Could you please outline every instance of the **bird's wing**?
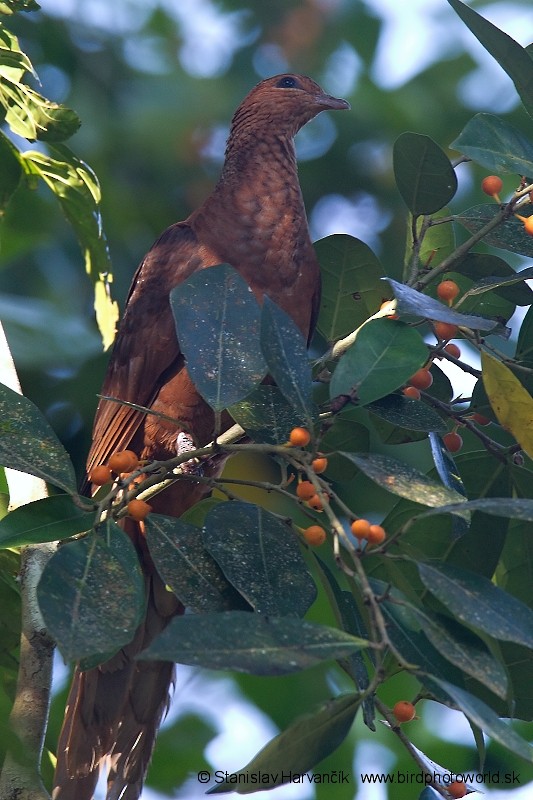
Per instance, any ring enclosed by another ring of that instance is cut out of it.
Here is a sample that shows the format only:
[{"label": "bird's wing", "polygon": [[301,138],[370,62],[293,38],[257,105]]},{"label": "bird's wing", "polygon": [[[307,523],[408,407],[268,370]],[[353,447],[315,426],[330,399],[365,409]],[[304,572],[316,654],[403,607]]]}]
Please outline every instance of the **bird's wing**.
[{"label": "bird's wing", "polygon": [[[196,270],[207,265],[195,233],[187,223],[177,223],[168,228],[155,243],[144,259],[134,276],[101,394],[141,406],[150,407],[158,393],[166,372],[177,364],[180,358],[180,351],[169,301],[169,292]],[[117,402],[100,400],[95,417],[92,443],[87,462],[88,472],[94,466],[105,462],[112,452],[127,449],[145,417],[143,412]]]}]

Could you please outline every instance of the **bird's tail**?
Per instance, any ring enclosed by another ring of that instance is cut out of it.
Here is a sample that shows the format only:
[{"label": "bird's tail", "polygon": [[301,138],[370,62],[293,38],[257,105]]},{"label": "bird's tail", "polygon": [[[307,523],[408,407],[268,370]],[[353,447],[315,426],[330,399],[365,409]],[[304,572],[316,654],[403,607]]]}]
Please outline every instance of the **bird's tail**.
[{"label": "bird's tail", "polygon": [[135,656],[148,645],[176,614],[183,613],[183,608],[175,596],[166,590],[157,573],[147,576],[147,613],[132,642],[109,661],[95,668],[84,671],[76,668],[58,745],[56,770],[52,800],[92,800],[101,767],[108,763],[107,800],[138,800],[160,723],[168,707],[169,691],[174,675],[174,663],[161,661],[136,661]]}]

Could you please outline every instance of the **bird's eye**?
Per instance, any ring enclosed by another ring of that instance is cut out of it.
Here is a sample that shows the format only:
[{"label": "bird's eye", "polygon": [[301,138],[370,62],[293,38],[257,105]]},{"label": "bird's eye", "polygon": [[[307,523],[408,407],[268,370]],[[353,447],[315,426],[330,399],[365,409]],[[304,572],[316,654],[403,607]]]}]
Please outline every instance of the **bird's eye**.
[{"label": "bird's eye", "polygon": [[298,84],[297,80],[291,76],[285,76],[280,79],[276,86],[280,88],[297,88]]}]

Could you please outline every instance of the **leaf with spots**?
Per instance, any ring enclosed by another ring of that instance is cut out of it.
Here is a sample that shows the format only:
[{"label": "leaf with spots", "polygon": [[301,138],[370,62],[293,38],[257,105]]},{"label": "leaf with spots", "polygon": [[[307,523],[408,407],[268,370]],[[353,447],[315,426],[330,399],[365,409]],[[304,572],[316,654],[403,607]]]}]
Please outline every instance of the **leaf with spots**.
[{"label": "leaf with spots", "polygon": [[4,466],[38,477],[72,494],[76,494],[76,479],[74,468],[66,451],[45,418],[36,406],[28,399],[4,385],[0,383],[0,463]]},{"label": "leaf with spots", "polygon": [[293,530],[276,516],[255,505],[238,501],[218,504],[207,516],[203,533],[205,546],[231,583],[258,613],[274,616],[292,615],[303,616],[316,598],[316,587],[302,556],[299,542]]},{"label": "leaf with spots", "polygon": [[280,675],[293,673],[316,665],[324,661],[342,658],[368,645],[366,641],[336,629],[292,617],[273,618],[245,611],[228,611],[220,613],[209,613],[174,617],[170,623],[139,657],[144,659],[170,660],[185,664],[213,669],[229,669],[257,675]]},{"label": "leaf with spots", "polygon": [[418,563],[418,571],[425,586],[458,620],[471,627],[502,641],[511,641],[533,649],[533,611],[519,600],[496,586],[487,577],[453,566],[441,564],[437,567],[426,563]]}]

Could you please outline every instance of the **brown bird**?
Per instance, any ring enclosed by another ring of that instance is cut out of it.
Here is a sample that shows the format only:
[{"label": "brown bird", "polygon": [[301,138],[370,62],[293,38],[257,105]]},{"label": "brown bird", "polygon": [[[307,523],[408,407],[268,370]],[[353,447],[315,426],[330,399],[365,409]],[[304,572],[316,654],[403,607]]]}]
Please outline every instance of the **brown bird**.
[{"label": "brown bird", "polygon": [[[100,400],[96,414],[87,469],[106,462],[111,453],[130,448],[146,459],[170,459],[191,443],[200,447],[214,439],[214,413],[198,393],[189,376],[177,341],[168,293],[195,271],[226,262],[232,265],[248,283],[260,303],[266,294],[291,316],[306,338],[312,336],[320,297],[319,268],[310,237],[297,171],[293,139],[300,128],[322,111],[349,108],[348,102],[329,96],[309,77],[287,74],[265,79],[250,91],[233,116],[222,173],[213,193],[184,221],[170,226],[150,249],[134,277],[101,394],[151,408],[183,423],[179,425],[115,402]],[[138,530],[131,524],[127,530],[137,547],[147,580],[148,606],[146,618],[131,643],[105,664],[84,672],[76,669],[58,747],[54,800],[91,800],[103,759],[109,759],[107,800],[135,800],[139,797],[160,721],[167,707],[174,666],[166,662],[134,661],[134,657],[183,608],[174,595],[166,590],[149,559]],[[150,501],[156,511],[177,517],[199,500],[206,490],[190,481],[179,481]]]}]

